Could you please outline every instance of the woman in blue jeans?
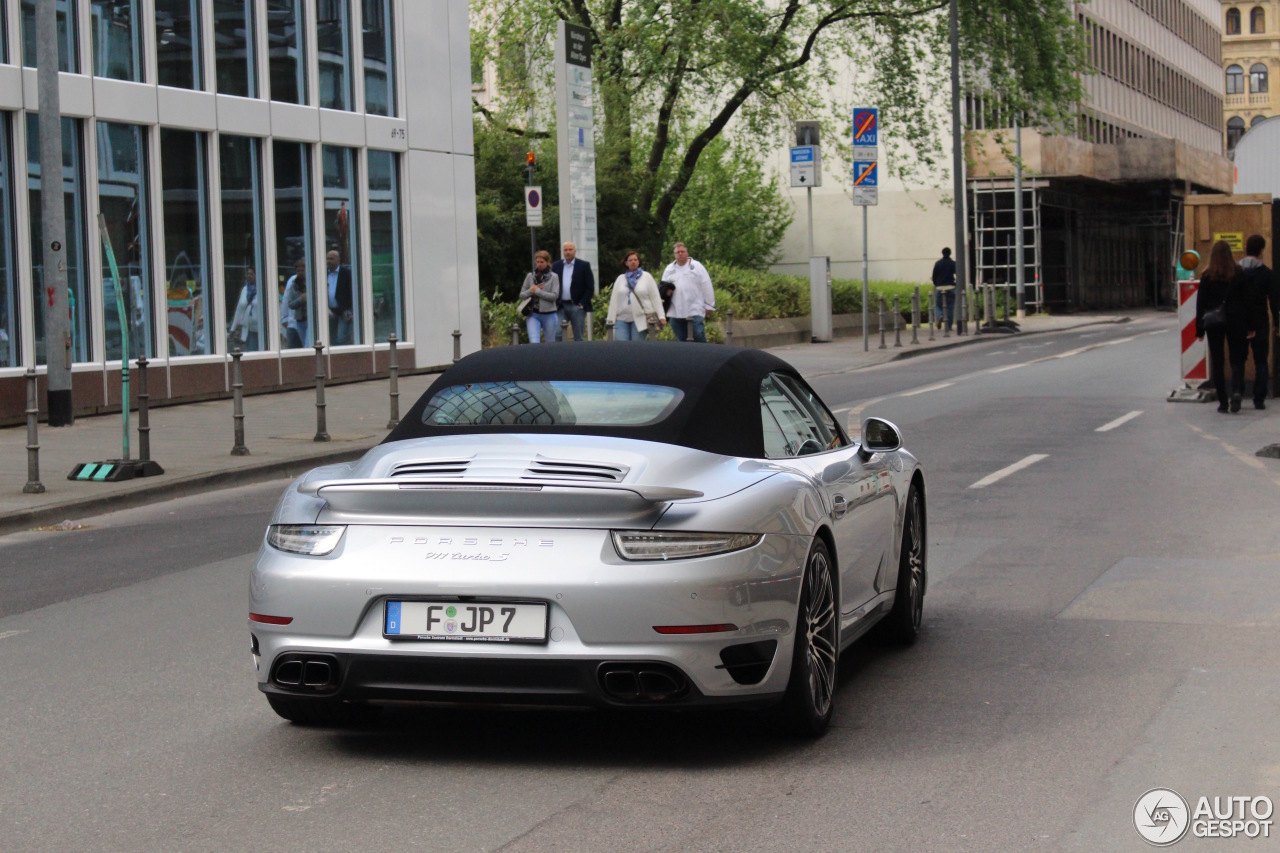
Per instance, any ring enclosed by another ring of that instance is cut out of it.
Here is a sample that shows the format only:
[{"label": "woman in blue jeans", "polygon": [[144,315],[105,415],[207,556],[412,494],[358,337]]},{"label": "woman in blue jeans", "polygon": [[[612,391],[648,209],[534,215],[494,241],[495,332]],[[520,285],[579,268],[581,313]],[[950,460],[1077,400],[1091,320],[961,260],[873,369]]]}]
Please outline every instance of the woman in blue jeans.
[{"label": "woman in blue jeans", "polygon": [[657,285],[651,275],[642,269],[638,255],[635,251],[629,250],[623,255],[627,271],[618,277],[613,284],[606,322],[607,326],[613,326],[615,340],[646,340],[652,323],[655,336],[665,324],[666,319]]},{"label": "woman in blue jeans", "polygon": [[527,317],[527,330],[530,343],[539,343],[543,340],[554,343],[558,321],[558,303],[560,291],[559,277],[551,270],[551,259],[548,251],[540,250],[535,255],[535,271],[527,275],[519,295],[520,299],[530,298],[532,310]]}]

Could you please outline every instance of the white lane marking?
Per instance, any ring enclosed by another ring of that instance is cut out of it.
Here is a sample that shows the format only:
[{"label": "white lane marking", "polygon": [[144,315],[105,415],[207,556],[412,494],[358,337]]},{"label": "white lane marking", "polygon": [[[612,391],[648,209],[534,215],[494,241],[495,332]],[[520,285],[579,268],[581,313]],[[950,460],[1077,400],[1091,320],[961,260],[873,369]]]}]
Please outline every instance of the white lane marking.
[{"label": "white lane marking", "polygon": [[1110,431],[1130,421],[1144,413],[1141,411],[1133,411],[1116,419],[1096,429],[1095,432],[1105,432]]},{"label": "white lane marking", "polygon": [[1025,363],[1012,364],[989,370],[988,372],[994,374],[1005,372],[1024,367],[1032,363],[1033,362],[1023,362]]},{"label": "white lane marking", "polygon": [[1152,331],[1145,333],[1145,335],[1150,336],[1166,334],[1169,330],[1163,329]]},{"label": "white lane marking", "polygon": [[847,410],[850,417],[857,416],[868,407],[877,403],[881,402],[886,398],[882,396],[882,397],[873,398],[865,401],[855,406],[848,408]]},{"label": "white lane marking", "polygon": [[1005,468],[993,473],[969,486],[972,490],[984,488],[1000,480],[1026,468],[1048,457],[1048,454],[1033,454]]},{"label": "white lane marking", "polygon": [[27,630],[24,629],[20,630],[13,630],[2,632],[0,632],[0,640],[6,639],[15,636],[25,633],[27,633]]},{"label": "white lane marking", "polygon": [[897,395],[901,397],[908,397],[917,395],[950,387],[956,383],[953,382],[943,382],[899,394]]},{"label": "white lane marking", "polygon": [[1137,336],[1131,336],[1101,343],[1100,346],[1110,346],[1130,342],[1136,339]]},{"label": "white lane marking", "polygon": [[1060,359],[1070,357],[1087,352],[1095,348],[1094,346],[1087,346],[1063,352],[1049,357],[1049,358]]}]

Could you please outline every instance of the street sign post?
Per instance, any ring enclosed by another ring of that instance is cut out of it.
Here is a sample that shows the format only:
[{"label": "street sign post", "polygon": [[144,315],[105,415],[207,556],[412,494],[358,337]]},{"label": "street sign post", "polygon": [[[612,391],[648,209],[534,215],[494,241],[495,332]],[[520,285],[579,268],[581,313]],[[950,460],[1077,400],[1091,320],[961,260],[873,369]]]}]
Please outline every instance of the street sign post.
[{"label": "street sign post", "polygon": [[531,228],[542,227],[543,211],[542,188],[538,186],[527,186],[525,190],[526,214],[527,226]]},{"label": "street sign post", "polygon": [[792,188],[809,188],[821,186],[821,153],[819,147],[811,145],[794,147],[790,148],[791,184]]},{"label": "street sign post", "polygon": [[863,233],[863,335],[864,352],[869,348],[867,307],[869,300],[868,244],[868,230],[867,207],[878,205],[878,147],[879,113],[878,107],[854,107],[852,126],[853,158],[853,204],[862,207]]}]

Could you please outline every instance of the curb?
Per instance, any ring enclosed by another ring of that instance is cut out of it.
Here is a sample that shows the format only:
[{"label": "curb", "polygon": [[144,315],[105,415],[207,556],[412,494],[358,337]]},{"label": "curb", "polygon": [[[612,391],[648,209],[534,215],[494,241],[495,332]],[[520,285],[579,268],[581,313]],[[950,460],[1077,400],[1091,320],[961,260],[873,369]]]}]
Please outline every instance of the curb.
[{"label": "curb", "polygon": [[318,465],[352,461],[364,455],[370,448],[364,447],[359,449],[351,448],[247,466],[230,470],[199,473],[126,491],[86,498],[79,498],[63,503],[0,515],[0,535],[26,530],[35,527],[101,514],[105,512],[142,506],[172,498],[183,497],[213,489],[247,485],[286,477],[293,478]]},{"label": "curb", "polygon": [[950,343],[936,344],[926,349],[910,349],[894,355],[889,361],[897,361],[922,355],[956,348],[962,346],[989,340],[1006,340],[1029,336],[1067,331],[1099,325],[1116,325],[1132,322],[1132,318],[1127,315],[1113,319],[1088,321],[1069,327],[1024,331],[1020,330],[1012,334],[998,333],[987,333],[975,334],[968,332],[964,338]]}]

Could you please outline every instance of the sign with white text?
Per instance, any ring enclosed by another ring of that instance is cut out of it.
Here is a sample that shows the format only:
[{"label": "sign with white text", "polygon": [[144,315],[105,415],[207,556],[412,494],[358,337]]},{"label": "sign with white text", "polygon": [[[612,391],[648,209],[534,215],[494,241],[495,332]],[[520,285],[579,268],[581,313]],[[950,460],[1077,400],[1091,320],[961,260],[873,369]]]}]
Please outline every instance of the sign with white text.
[{"label": "sign with white text", "polygon": [[557,157],[559,173],[560,229],[561,241],[575,243],[577,256],[598,268],[599,254],[596,201],[597,197],[595,158],[592,59],[592,33],[588,28],[560,21],[555,50],[555,64],[557,119]]}]

